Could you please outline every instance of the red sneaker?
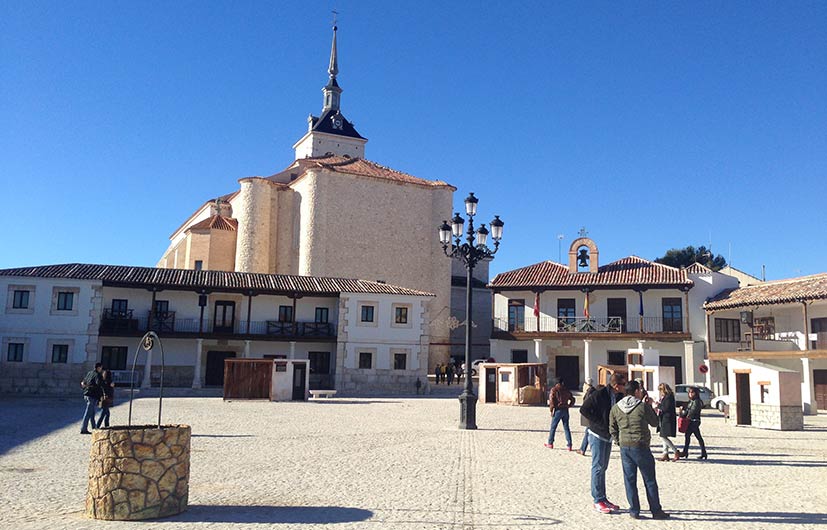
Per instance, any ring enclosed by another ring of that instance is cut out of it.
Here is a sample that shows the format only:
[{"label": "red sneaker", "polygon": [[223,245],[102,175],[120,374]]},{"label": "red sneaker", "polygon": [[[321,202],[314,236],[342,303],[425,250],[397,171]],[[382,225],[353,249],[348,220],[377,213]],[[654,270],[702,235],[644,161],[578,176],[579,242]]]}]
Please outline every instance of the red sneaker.
[{"label": "red sneaker", "polygon": [[619,506],[607,500],[604,500],[605,504],[614,510],[619,510],[620,508]]},{"label": "red sneaker", "polygon": [[551,449],[553,449],[553,444],[546,443],[545,442],[544,447]]},{"label": "red sneaker", "polygon": [[602,502],[596,503],[593,505],[595,510],[600,513],[607,514],[613,513],[614,509],[610,506],[604,501],[600,501]]},{"label": "red sneaker", "polygon": [[573,449],[572,450],[572,446],[569,445],[568,447],[567,445],[567,449],[570,453]]}]

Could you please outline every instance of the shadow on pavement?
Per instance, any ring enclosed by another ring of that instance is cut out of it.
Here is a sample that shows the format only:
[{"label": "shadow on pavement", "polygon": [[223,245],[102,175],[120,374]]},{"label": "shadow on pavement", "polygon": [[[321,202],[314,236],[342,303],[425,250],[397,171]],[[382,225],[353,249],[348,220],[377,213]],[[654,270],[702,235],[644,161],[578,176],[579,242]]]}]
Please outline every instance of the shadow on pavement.
[{"label": "shadow on pavement", "polygon": [[365,521],[373,516],[373,512],[363,509],[347,507],[329,506],[253,506],[191,505],[187,511],[179,515],[166,519],[167,521],[190,522],[247,523],[280,524],[320,524],[347,523]]},{"label": "shadow on pavement", "polygon": [[698,510],[670,510],[669,513],[675,518],[691,518],[695,520],[725,522],[739,522],[759,524],[818,524],[822,525],[827,524],[827,514],[819,513],[766,512],[734,512]]},{"label": "shadow on pavement", "polygon": [[[82,398],[69,398],[37,397],[25,398],[16,397],[6,399],[0,397],[0,456],[19,446],[63,428],[74,423],[79,434],[83,414],[85,409],[85,403]],[[14,400],[13,407],[9,402],[12,398]]]}]

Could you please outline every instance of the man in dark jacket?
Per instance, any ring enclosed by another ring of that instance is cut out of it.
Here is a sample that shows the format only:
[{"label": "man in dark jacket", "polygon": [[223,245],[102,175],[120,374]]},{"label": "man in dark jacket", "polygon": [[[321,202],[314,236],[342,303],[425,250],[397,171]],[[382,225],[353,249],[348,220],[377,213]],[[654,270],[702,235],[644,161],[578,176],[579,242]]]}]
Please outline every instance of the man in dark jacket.
[{"label": "man in dark jacket", "polygon": [[571,393],[566,387],[563,378],[558,378],[556,384],[552,389],[549,400],[550,411],[552,416],[548,440],[544,447],[553,448],[554,441],[557,425],[562,420],[568,450],[572,451],[572,439],[569,424],[569,408],[575,404],[575,399]]},{"label": "man in dark jacket", "polygon": [[651,404],[653,399],[645,396],[638,382],[633,380],[625,385],[625,397],[618,401],[610,411],[609,430],[612,438],[620,447],[625,489],[628,501],[630,505],[629,514],[634,519],[640,519],[640,504],[637,487],[637,472],[639,469],[643,479],[650,510],[654,519],[668,519],[669,515],[663,511],[660,502],[655,470],[655,462],[650,448],[651,436],[649,427],[658,425],[658,417]]},{"label": "man in dark jacket", "polygon": [[91,434],[88,427],[90,420],[94,429],[95,423],[96,406],[103,393],[103,383],[101,378],[102,364],[96,362],[94,370],[90,370],[80,383],[86,403],[86,407],[83,419],[81,434]]},{"label": "man in dark jacket", "polygon": [[619,509],[617,505],[608,501],[606,496],[605,475],[608,466],[611,450],[611,440],[609,432],[609,417],[610,411],[617,401],[622,399],[625,382],[625,376],[616,372],[610,378],[609,385],[593,392],[585,400],[580,409],[581,415],[588,420],[589,442],[592,448],[591,489],[595,510],[601,513],[611,513]]}]

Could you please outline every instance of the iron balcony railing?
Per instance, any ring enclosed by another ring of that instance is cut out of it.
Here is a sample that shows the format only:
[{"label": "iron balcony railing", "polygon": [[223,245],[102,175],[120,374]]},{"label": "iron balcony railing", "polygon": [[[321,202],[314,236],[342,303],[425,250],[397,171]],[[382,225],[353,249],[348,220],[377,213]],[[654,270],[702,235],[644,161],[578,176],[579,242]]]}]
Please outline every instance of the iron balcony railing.
[{"label": "iron balcony railing", "polygon": [[188,318],[176,318],[175,313],[170,311],[152,318],[150,327],[150,317],[133,318],[130,310],[128,318],[105,311],[100,324],[100,333],[111,334],[141,334],[151,330],[162,336],[166,334],[210,335],[243,336],[253,335],[270,337],[301,338],[332,338],[337,336],[334,324],[326,322],[283,322],[274,320],[260,321],[210,319]]},{"label": "iron balcony railing", "polygon": [[538,319],[532,315],[526,317],[521,321],[510,320],[505,317],[494,317],[493,327],[495,332],[524,333],[667,333],[687,333],[683,319],[645,316],[625,319],[621,317],[558,317],[542,316]]}]

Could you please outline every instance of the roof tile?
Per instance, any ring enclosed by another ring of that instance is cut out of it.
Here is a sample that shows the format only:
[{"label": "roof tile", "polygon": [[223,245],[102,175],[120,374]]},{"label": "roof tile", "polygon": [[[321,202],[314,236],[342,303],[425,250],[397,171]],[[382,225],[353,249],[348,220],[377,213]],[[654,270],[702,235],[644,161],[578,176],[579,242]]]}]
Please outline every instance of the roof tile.
[{"label": "roof tile", "polygon": [[723,291],[704,304],[705,310],[719,310],[751,306],[780,304],[827,299],[827,272],[815,275],[774,281]]}]

